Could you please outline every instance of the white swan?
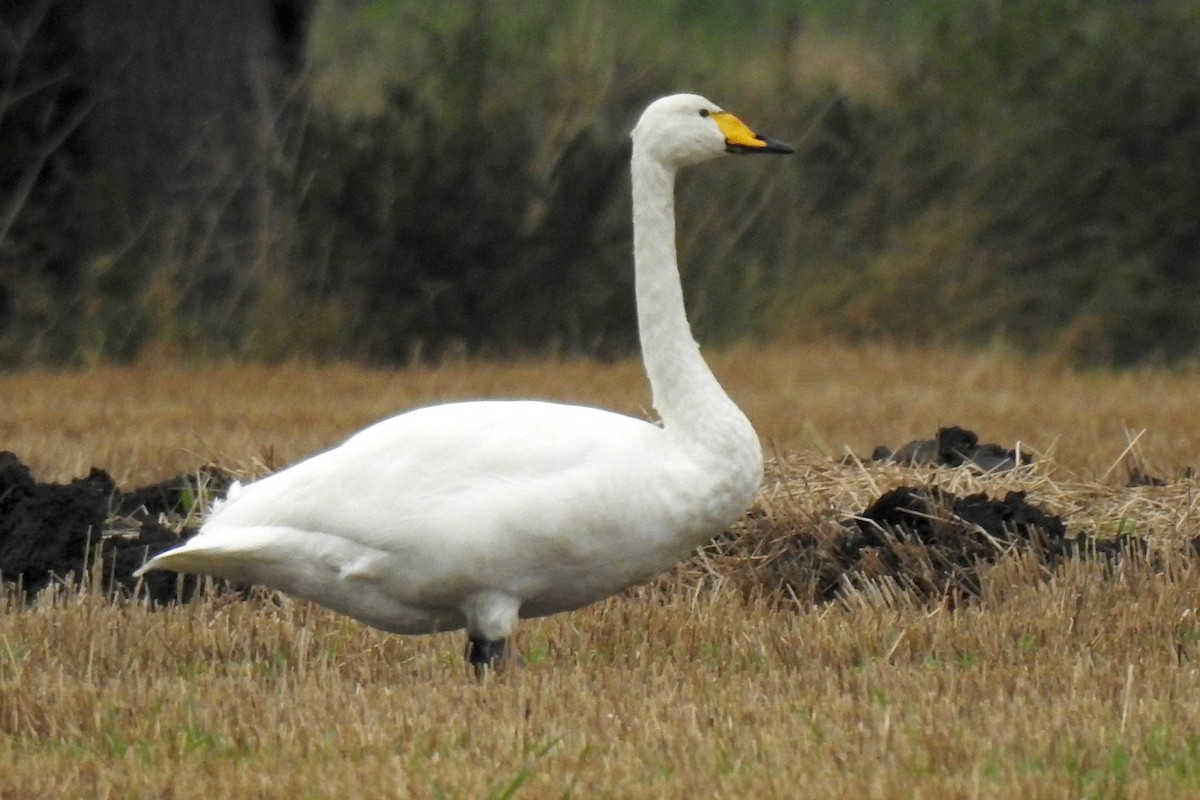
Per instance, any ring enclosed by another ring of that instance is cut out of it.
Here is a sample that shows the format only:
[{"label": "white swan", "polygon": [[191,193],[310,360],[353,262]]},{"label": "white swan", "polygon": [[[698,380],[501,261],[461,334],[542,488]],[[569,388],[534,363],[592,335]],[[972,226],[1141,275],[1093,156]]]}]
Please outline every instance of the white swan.
[{"label": "white swan", "polygon": [[206,574],[270,587],[311,600],[378,628],[407,635],[467,628],[467,657],[480,675],[501,658],[519,619],[577,609],[658,575],[738,519],[752,501],[763,475],[760,445],[751,424],[721,388],[700,355],[687,322],[676,259],[673,188],[677,169],[724,153],[789,153],[791,146],[754,134],[742,121],[701,96],[680,93],[650,104],[632,133],[632,178],[637,310],[643,356],[661,425],[594,408],[534,401],[477,401],[431,406],[404,413],[368,427],[339,446],[251,484],[236,487],[213,510],[197,536],[147,562],[137,574],[157,569]]}]

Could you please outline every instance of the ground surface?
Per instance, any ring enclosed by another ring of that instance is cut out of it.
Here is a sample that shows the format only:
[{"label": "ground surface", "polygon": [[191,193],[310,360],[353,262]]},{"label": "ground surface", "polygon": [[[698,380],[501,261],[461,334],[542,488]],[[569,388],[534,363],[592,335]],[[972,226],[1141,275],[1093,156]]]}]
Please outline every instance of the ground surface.
[{"label": "ground surface", "polygon": [[[515,642],[526,663],[477,685],[462,665],[460,636],[390,637],[313,606],[271,594],[204,594],[153,610],[121,580],[134,563],[198,523],[196,512],[222,485],[201,467],[213,463],[242,478],[283,466],[396,409],[427,402],[485,395],[554,397],[640,413],[646,391],[636,364],[476,364],[394,373],[335,367],[136,369],[0,376],[0,447],[19,456],[0,458],[0,559],[22,577],[23,592],[8,589],[0,615],[0,796],[179,797],[797,797],[1192,797],[1200,794],[1198,589],[1196,483],[1189,470],[1200,454],[1192,410],[1200,396],[1200,375],[1190,370],[1087,374],[996,355],[833,348],[734,352],[714,358],[716,370],[762,433],[770,458],[764,491],[738,527],[653,584],[588,609],[524,624]],[[96,527],[114,555],[90,570],[84,591],[62,588],[64,563],[37,566],[30,529],[49,530],[39,555],[88,552]],[[173,583],[149,590],[159,600],[193,596]]]}]

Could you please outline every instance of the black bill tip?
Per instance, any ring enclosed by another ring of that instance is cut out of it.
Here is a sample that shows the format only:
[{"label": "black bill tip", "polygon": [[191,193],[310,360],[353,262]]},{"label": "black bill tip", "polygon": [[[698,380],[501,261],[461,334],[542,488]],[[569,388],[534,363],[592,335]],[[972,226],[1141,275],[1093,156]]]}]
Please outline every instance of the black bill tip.
[{"label": "black bill tip", "polygon": [[737,144],[726,144],[726,151],[730,153],[739,154],[767,153],[780,154],[790,154],[795,152],[794,147],[788,143],[765,136],[757,135],[758,140],[765,143],[761,146],[752,146]]}]

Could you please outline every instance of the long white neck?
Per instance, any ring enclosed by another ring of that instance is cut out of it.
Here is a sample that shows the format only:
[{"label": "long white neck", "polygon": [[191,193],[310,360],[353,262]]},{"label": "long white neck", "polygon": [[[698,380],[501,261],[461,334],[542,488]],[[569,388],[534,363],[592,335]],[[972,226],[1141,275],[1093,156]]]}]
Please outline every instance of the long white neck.
[{"label": "long white neck", "polygon": [[637,309],[643,359],[652,390],[654,406],[662,417],[664,428],[737,462],[761,462],[759,443],[750,423],[721,387],[700,354],[687,320],[676,254],[674,200],[675,169],[642,152],[635,141],[632,157],[632,187]]}]

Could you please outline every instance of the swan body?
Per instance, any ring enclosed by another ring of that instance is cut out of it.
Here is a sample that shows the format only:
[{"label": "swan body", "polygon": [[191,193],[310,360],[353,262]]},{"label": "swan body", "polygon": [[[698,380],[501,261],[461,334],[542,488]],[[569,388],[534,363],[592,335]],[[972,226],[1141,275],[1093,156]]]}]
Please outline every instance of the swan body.
[{"label": "swan body", "polygon": [[700,355],[686,319],[675,254],[673,188],[677,169],[728,152],[791,152],[790,146],[756,135],[739,120],[698,95],[672,95],[648,106],[633,133],[634,244],[639,330],[645,363],[661,425],[590,407],[534,401],[471,401],[418,408],[369,426],[339,446],[248,485],[234,485],[225,500],[216,503],[197,536],[147,562],[137,574],[156,569],[205,574],[267,586],[311,600],[383,630],[409,635],[467,628],[468,658],[480,672],[499,658],[519,619],[577,609],[656,576],[738,519],[752,501],[763,475],[760,444],[748,420],[720,387]]}]

